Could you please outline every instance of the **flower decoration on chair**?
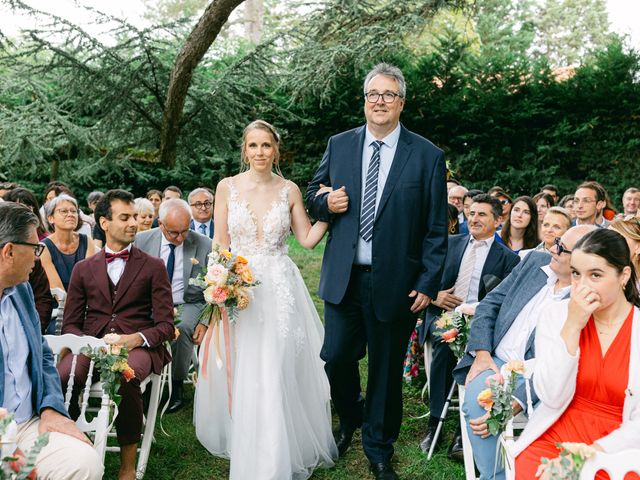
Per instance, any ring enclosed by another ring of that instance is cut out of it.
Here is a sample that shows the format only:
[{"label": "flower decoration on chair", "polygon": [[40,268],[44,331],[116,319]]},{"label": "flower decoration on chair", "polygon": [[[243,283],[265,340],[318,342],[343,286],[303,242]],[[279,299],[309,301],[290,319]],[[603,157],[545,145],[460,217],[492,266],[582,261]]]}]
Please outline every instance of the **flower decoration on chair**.
[{"label": "flower decoration on chair", "polygon": [[443,342],[447,343],[454,354],[459,360],[464,356],[469,336],[471,323],[473,319],[472,316],[453,311],[449,312],[444,312],[436,322],[435,325],[437,329],[436,334],[441,337]]},{"label": "flower decoration on chair", "polygon": [[103,338],[107,345],[93,348],[88,345],[81,349],[81,353],[93,360],[96,368],[100,371],[100,381],[102,382],[104,390],[116,405],[120,405],[121,397],[118,393],[120,386],[121,378],[128,382],[135,377],[135,371],[128,365],[128,349],[118,344],[119,339],[119,335],[115,334],[108,334]]},{"label": "flower decoration on chair", "polygon": [[491,435],[497,435],[504,431],[509,420],[513,417],[512,399],[516,386],[517,374],[521,375],[525,373],[524,361],[509,361],[503,368],[506,378],[501,373],[497,373],[487,378],[486,383],[488,388],[482,391],[478,394],[477,401],[489,414],[487,421],[487,427]]},{"label": "flower decoration on chair", "polygon": [[13,414],[8,412],[6,408],[0,408],[0,440],[1,454],[0,479],[5,480],[34,480],[38,477],[35,467],[36,459],[41,450],[48,444],[49,434],[45,433],[39,435],[30,450],[24,453],[18,450],[16,445],[17,429],[17,425],[13,418]]},{"label": "flower decoration on chair", "polygon": [[215,333],[216,364],[219,369],[223,366],[220,344],[220,328],[222,327],[224,334],[229,406],[231,412],[231,385],[229,324],[236,322],[238,311],[248,308],[251,300],[251,289],[260,283],[255,278],[246,258],[232,254],[229,250],[221,249],[219,245],[215,244],[208,256],[207,266],[197,278],[188,280],[190,284],[201,287],[204,291],[204,298],[206,305],[200,315],[200,323],[210,326],[203,342],[204,350],[204,356],[202,364],[202,377],[207,378],[207,367],[211,336]]},{"label": "flower decoration on chair", "polygon": [[556,446],[560,451],[559,456],[553,459],[541,458],[542,463],[538,471],[541,480],[549,480],[559,478],[570,480],[579,480],[582,469],[587,460],[597,453],[595,449],[583,443],[577,443],[566,442],[562,443],[557,443]]}]

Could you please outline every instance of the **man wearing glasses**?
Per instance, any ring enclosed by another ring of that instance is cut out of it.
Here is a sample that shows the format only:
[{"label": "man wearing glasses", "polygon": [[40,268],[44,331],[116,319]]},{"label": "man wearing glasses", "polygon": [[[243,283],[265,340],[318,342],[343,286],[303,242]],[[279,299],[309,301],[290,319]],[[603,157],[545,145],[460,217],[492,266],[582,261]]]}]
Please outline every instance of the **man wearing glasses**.
[{"label": "man wearing glasses", "polygon": [[193,351],[193,346],[201,344],[208,326],[198,323],[199,315],[204,307],[203,291],[199,286],[189,284],[189,279],[197,276],[207,264],[207,255],[211,250],[211,238],[190,230],[191,208],[183,199],[171,199],[163,202],[159,210],[159,228],[142,232],[136,236],[135,245],[146,253],[161,258],[166,266],[170,281],[174,306],[181,310],[178,327],[180,334],[172,344],[172,393],[167,413],[175,413],[184,406],[183,385],[187,377]]},{"label": "man wearing glasses", "polygon": [[205,188],[198,188],[189,193],[188,202],[191,209],[192,219],[190,223],[190,229],[208,237],[212,239],[214,231],[213,210],[214,195],[211,191]]},{"label": "man wearing glasses", "polygon": [[575,225],[595,225],[602,228],[607,228],[610,222],[602,216],[602,212],[607,205],[605,189],[598,182],[592,181],[588,181],[579,185],[575,193],[574,200],[574,207],[576,215]]},{"label": "man wearing glasses", "polygon": [[[496,462],[497,437],[489,435],[486,423],[488,415],[477,401],[478,394],[486,388],[486,378],[498,372],[504,363],[511,360],[529,360],[535,357],[534,342],[536,325],[541,312],[547,304],[568,298],[571,284],[570,252],[579,239],[597,227],[590,225],[572,227],[556,240],[549,253],[532,251],[513,269],[511,273],[477,305],[469,336],[467,351],[454,370],[454,379],[466,388],[464,401],[462,406],[472,447],[475,462],[480,474],[480,480],[493,479],[495,470],[495,479],[504,480],[505,476],[501,462]],[[518,413],[527,404],[526,387],[520,377],[514,396],[517,400],[513,402],[514,413]],[[531,381],[533,404],[538,401]]]},{"label": "man wearing glasses", "polygon": [[[383,63],[375,66],[364,79],[364,113],[367,124],[331,137],[317,172],[307,190],[306,201],[313,216],[330,224],[321,273],[319,293],[325,302],[325,338],[321,353],[331,388],[331,396],[341,423],[335,434],[339,454],[343,455],[349,447],[355,430],[362,427],[362,444],[376,480],[393,480],[398,479],[391,462],[402,419],[402,369],[409,337],[415,326],[418,314],[437,296],[447,245],[447,203],[444,155],[442,151],[426,139],[405,129],[399,121],[405,102],[406,86],[402,72],[396,67]],[[362,399],[358,362],[368,353],[368,380],[366,398]],[[332,187],[333,191],[316,196],[321,184]]]},{"label": "man wearing glasses", "polygon": [[44,246],[38,243],[37,227],[39,223],[35,214],[27,207],[11,202],[3,202],[0,206],[0,353],[2,365],[0,369],[0,405],[14,415],[14,419],[18,425],[16,454],[22,456],[41,433],[49,432],[49,444],[40,452],[36,466],[38,478],[72,478],[101,479],[103,471],[102,462],[88,439],[67,416],[59,377],[54,364],[52,352],[40,332],[40,321],[35,306],[33,294],[27,280],[37,258],[42,252]]}]

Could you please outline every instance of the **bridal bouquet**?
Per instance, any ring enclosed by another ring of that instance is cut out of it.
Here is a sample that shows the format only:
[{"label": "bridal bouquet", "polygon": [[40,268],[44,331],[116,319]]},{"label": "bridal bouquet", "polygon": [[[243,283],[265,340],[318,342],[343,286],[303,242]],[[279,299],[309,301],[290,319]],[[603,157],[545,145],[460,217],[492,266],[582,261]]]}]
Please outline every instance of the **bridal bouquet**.
[{"label": "bridal bouquet", "polygon": [[100,379],[103,384],[103,389],[109,396],[116,405],[120,405],[121,397],[118,393],[120,386],[120,379],[123,378],[128,382],[135,377],[135,372],[128,364],[128,349],[118,344],[119,339],[119,335],[115,334],[109,334],[104,336],[105,346],[93,348],[87,345],[81,349],[81,353],[93,360],[96,367],[100,372]]},{"label": "bridal bouquet", "polygon": [[0,444],[1,450],[0,479],[5,480],[34,480],[38,477],[35,467],[36,459],[41,450],[48,444],[48,433],[41,434],[28,452],[24,454],[16,452],[17,423],[13,420],[14,415],[10,413],[4,408],[0,408]]},{"label": "bridal bouquet", "polygon": [[565,442],[556,444],[557,448],[560,449],[560,455],[554,459],[542,458],[542,463],[538,470],[538,474],[541,480],[549,480],[559,478],[570,480],[579,480],[582,469],[587,460],[597,453],[595,449],[583,443],[577,443]]},{"label": "bridal bouquet", "polygon": [[238,311],[246,309],[250,302],[250,288],[260,284],[254,278],[253,273],[249,267],[247,259],[239,255],[234,255],[228,250],[221,250],[219,245],[214,245],[212,251],[208,256],[208,264],[203,274],[194,279],[190,279],[189,283],[203,288],[206,305],[200,315],[201,323],[208,325],[217,323],[222,320],[223,315],[228,315],[231,323],[235,321]]},{"label": "bridal bouquet", "polygon": [[502,368],[507,376],[506,380],[501,373],[497,373],[487,378],[486,382],[489,387],[478,394],[477,401],[489,414],[487,421],[487,427],[491,435],[496,435],[505,430],[507,423],[513,416],[512,397],[516,387],[516,379],[518,374],[525,374],[525,369],[524,362],[520,361],[510,361]]},{"label": "bridal bouquet", "polygon": [[457,359],[461,359],[465,353],[473,317],[469,315],[463,314],[453,311],[449,312],[444,312],[436,322],[435,324],[438,331],[436,334],[440,336],[444,342],[448,344]]}]

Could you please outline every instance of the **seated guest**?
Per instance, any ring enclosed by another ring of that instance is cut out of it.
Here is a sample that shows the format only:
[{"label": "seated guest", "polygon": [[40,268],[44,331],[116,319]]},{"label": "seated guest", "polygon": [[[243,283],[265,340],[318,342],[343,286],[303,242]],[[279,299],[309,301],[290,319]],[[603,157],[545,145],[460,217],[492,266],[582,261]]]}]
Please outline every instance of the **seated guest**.
[{"label": "seated guest", "polygon": [[1,182],[0,185],[0,198],[3,198],[5,194],[16,188],[18,188],[18,184],[17,184],[13,182]]},{"label": "seated guest", "polygon": [[559,207],[563,207],[568,211],[573,223],[576,218],[574,201],[575,199],[574,195],[566,195],[562,197],[558,204]]},{"label": "seated guest", "polygon": [[[93,212],[95,209],[95,207],[104,194],[103,192],[99,191],[93,191],[88,194],[87,199],[87,205],[90,211]],[[92,213],[88,215],[86,216],[90,218],[90,224],[92,228],[96,225],[94,214]]]},{"label": "seated guest", "polygon": [[502,206],[502,212],[501,219],[499,227],[501,228],[503,224],[509,216],[510,211],[513,203],[511,198],[500,186],[495,186],[490,189],[487,193],[493,197],[498,199]]},{"label": "seated guest", "polygon": [[188,202],[191,208],[191,213],[192,219],[190,225],[190,229],[208,237],[212,240],[214,231],[213,210],[214,195],[211,191],[205,188],[197,188],[190,193],[188,197]]},{"label": "seated guest", "polygon": [[[162,193],[162,202],[166,201],[170,199],[182,199],[182,192],[180,188],[176,186],[171,185],[171,186],[166,187]],[[152,228],[156,228],[159,226],[158,221],[158,217],[156,217],[152,224]]]},{"label": "seated guest", "polygon": [[459,213],[457,208],[453,205],[449,203],[448,206],[448,231],[449,235],[459,234]]},{"label": "seated guest", "polygon": [[636,188],[631,187],[626,190],[623,195],[622,201],[623,207],[623,216],[636,216],[640,207],[640,190]]},{"label": "seated guest", "polygon": [[101,479],[103,471],[102,461],[86,437],[68,417],[52,352],[40,332],[40,321],[35,308],[33,296],[27,280],[36,258],[41,251],[36,230],[39,223],[36,214],[25,206],[10,202],[3,202],[0,206],[0,317],[2,321],[0,332],[0,356],[3,365],[0,369],[0,405],[12,413],[18,426],[17,445],[20,452],[27,452],[41,433],[49,432],[48,444],[39,453],[35,464],[38,478],[55,479]]},{"label": "seated guest", "polygon": [[597,218],[602,215],[602,212],[607,205],[605,189],[598,182],[592,181],[587,181],[578,186],[574,196],[574,205],[576,216],[575,225],[594,225],[605,228],[610,224],[604,217],[599,223]]},{"label": "seated guest", "polygon": [[547,194],[552,197],[553,204],[551,205],[557,205],[560,198],[559,196],[559,192],[558,187],[552,184],[546,184],[541,188],[540,192],[543,193]]},{"label": "seated guest", "polygon": [[154,217],[154,205],[148,200],[144,198],[136,198],[134,202],[135,207],[135,212],[137,216],[137,231],[138,233],[149,230],[151,230]]},{"label": "seated guest", "polygon": [[[543,311],[538,322],[535,342],[537,354],[533,380],[540,402],[514,447],[516,478],[528,479],[536,476],[542,457],[553,458],[558,456],[557,442],[575,442],[584,443],[599,451],[613,453],[637,447],[640,443],[640,370],[640,314],[635,272],[631,265],[629,250],[625,239],[615,231],[599,229],[583,237],[574,247],[571,255],[572,291],[570,300],[551,305]],[[607,474],[599,473],[597,479],[608,478]],[[637,474],[627,476],[638,480]]]},{"label": "seated guest", "polygon": [[[50,230],[48,223],[48,217],[46,211],[46,203],[61,194],[65,194],[76,199],[76,197],[66,183],[58,181],[51,181],[45,189],[44,202],[41,208],[40,214],[47,229]],[[84,214],[78,207],[78,214],[80,225],[78,231],[84,234],[90,239],[92,236],[92,226],[94,221],[92,217]]]},{"label": "seated guest", "polygon": [[174,306],[183,305],[178,327],[180,334],[172,345],[172,394],[167,412],[173,413],[184,407],[183,385],[188,373],[194,345],[200,345],[208,326],[198,323],[200,313],[205,306],[202,288],[189,284],[189,279],[197,277],[202,271],[202,267],[207,265],[207,256],[213,246],[210,238],[188,229],[192,211],[186,201],[178,199],[172,199],[162,203],[159,216],[160,228],[137,234],[134,246],[151,255],[161,258],[167,268],[171,284]]},{"label": "seated guest", "polygon": [[147,191],[145,198],[153,204],[154,208],[154,221],[158,217],[159,207],[163,199],[163,195],[161,191],[154,189]]},{"label": "seated guest", "polygon": [[[593,230],[593,226],[573,227],[560,238],[556,247],[551,250],[551,255],[533,251],[522,261],[500,285],[493,290],[477,305],[466,354],[454,369],[454,377],[458,383],[466,385],[465,399],[462,408],[465,415],[475,461],[482,480],[494,479],[494,468],[497,480],[506,478],[499,462],[496,469],[497,437],[488,435],[486,424],[487,414],[477,401],[477,395],[486,388],[485,380],[491,375],[498,372],[500,367],[508,360],[528,360],[535,357],[534,335],[541,308],[550,303],[561,300],[568,296],[571,282],[570,251],[574,244],[584,235]],[[514,403],[514,410],[519,411],[526,402],[525,385],[520,385],[514,394],[520,403]],[[538,400],[533,390],[533,401]]]},{"label": "seated guest", "polygon": [[[475,196],[469,215],[469,235],[457,235],[449,237],[449,244],[439,293],[426,310],[425,320],[419,331],[421,346],[428,340],[432,342],[433,352],[429,378],[430,386],[429,394],[430,416],[427,432],[421,443],[423,451],[428,452],[434,440],[436,429],[449,391],[453,382],[452,373],[456,360],[451,350],[437,335],[436,321],[443,312],[452,310],[464,302],[473,304],[484,298],[491,286],[495,286],[501,279],[505,278],[519,261],[519,257],[504,246],[494,241],[494,236],[502,211],[502,205],[499,200],[486,194]],[[462,451],[460,438],[457,434],[450,449],[450,455],[456,458],[460,458]]]},{"label": "seated guest", "polygon": [[[636,278],[640,278],[640,219],[634,217],[621,219],[614,220],[608,228],[622,234],[627,243],[630,250],[631,260],[631,264],[634,268],[636,273]],[[638,285],[640,291],[640,282]]]},{"label": "seated guest", "polygon": [[533,197],[533,200],[536,206],[538,215],[539,229],[543,219],[548,209],[555,205],[552,196],[543,192],[540,192]]},{"label": "seated guest", "polygon": [[473,202],[473,197],[480,194],[485,193],[482,191],[477,189],[473,189],[465,192],[463,203],[463,207],[464,221],[460,223],[459,229],[459,233],[465,234],[469,233],[468,229],[467,220],[469,213],[470,207]]},{"label": "seated guest", "polygon": [[37,215],[38,221],[38,225],[37,229],[39,242],[48,235],[44,224],[40,215],[40,206],[35,196],[32,191],[24,188],[17,187],[4,195],[4,200],[19,203],[27,206]]},{"label": "seated guest", "polygon": [[459,224],[464,221],[463,205],[464,197],[468,190],[464,186],[458,185],[448,190],[448,203],[454,205],[458,211]]},{"label": "seated guest", "polygon": [[[170,360],[170,355],[163,343],[174,338],[173,306],[169,281],[163,262],[133,246],[137,226],[135,216],[133,195],[122,190],[109,190],[96,206],[95,215],[106,235],[106,247],[92,257],[78,264],[72,274],[64,313],[63,334],[87,335],[100,338],[107,334],[120,334],[119,343],[129,349],[128,362],[135,372],[135,378],[129,381],[121,381],[119,393],[122,397],[115,423],[118,441],[121,447],[120,479],[135,479],[136,443],[140,440],[143,418],[143,405],[140,383],[152,373],[160,374],[163,368]],[[87,357],[78,357],[75,379],[75,385],[81,388],[87,380],[89,361]],[[65,388],[68,382],[71,368],[71,356],[66,356],[59,365],[60,377]],[[77,409],[77,402],[72,401],[72,405]]]},{"label": "seated guest", "polygon": [[65,194],[60,194],[45,205],[49,225],[52,233],[42,241],[46,248],[41,257],[43,267],[47,274],[51,288],[61,288],[67,291],[72,271],[78,262],[93,255],[95,251],[87,236],[76,231],[80,224],[78,216],[78,205],[75,199]]},{"label": "seated guest", "polygon": [[496,234],[496,240],[505,245],[516,253],[523,249],[533,249],[538,243],[538,222],[536,206],[532,199],[527,196],[520,196],[514,202],[511,211],[503,226],[502,230]]},{"label": "seated guest", "polygon": [[[571,218],[567,210],[561,207],[554,206],[547,210],[541,225],[540,234],[541,242],[533,250],[549,253],[554,246],[556,239],[562,236],[571,226]],[[522,250],[518,253],[523,259],[531,250]]]}]

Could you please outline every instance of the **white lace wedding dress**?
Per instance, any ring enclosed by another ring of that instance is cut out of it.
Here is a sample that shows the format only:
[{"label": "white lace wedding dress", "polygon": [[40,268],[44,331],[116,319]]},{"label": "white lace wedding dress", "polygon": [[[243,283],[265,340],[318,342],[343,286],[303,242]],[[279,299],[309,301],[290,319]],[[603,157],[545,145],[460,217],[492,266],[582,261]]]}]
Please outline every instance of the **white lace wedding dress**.
[{"label": "white lace wedding dress", "polygon": [[[226,367],[217,368],[215,346],[211,344],[206,379],[199,375],[194,404],[194,421],[198,440],[213,454],[231,459],[230,480],[303,480],[309,478],[317,466],[332,466],[337,453],[331,429],[329,386],[319,357],[324,331],[316,310],[297,267],[287,255],[287,240],[290,230],[290,217],[287,185],[283,188],[262,219],[262,232],[249,203],[239,197],[238,192],[230,180],[230,197],[228,207],[228,223],[232,251],[247,258],[256,278],[261,282],[254,290],[254,297],[248,308],[241,312],[231,327],[230,340],[232,355],[232,416],[228,413]],[[200,350],[200,361],[202,366],[204,348]],[[220,345],[224,345],[221,328]]]}]

